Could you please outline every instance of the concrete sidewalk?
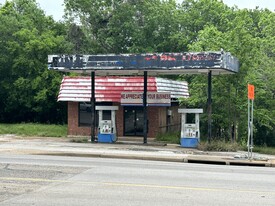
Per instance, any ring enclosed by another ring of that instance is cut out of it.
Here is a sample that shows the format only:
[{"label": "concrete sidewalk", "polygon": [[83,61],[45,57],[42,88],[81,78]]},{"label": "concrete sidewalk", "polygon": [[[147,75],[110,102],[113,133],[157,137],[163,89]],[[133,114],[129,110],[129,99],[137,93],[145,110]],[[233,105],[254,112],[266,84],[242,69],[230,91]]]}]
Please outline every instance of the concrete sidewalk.
[{"label": "concrete sidewalk", "polygon": [[48,155],[58,155],[71,156],[92,157],[115,158],[149,160],[194,163],[216,164],[227,165],[265,166],[275,167],[275,156],[267,155],[254,154],[253,160],[247,160],[246,156],[246,152],[205,152],[195,149],[183,148],[175,144],[169,144],[167,145],[149,140],[145,146],[142,138],[135,139],[133,138],[120,138],[115,144],[93,143],[90,142],[86,143],[72,143],[70,138],[27,137],[23,137],[11,135],[0,135],[0,153],[11,154],[25,154]]}]

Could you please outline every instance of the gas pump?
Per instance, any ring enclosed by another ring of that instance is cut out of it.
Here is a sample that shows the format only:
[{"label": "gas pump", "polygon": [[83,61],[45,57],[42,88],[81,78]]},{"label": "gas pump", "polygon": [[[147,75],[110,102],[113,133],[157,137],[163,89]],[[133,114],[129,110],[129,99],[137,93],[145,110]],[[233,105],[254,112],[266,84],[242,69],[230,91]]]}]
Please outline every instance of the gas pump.
[{"label": "gas pump", "polygon": [[[200,140],[199,120],[199,114],[202,113],[203,113],[203,109],[178,109],[178,112],[181,113],[181,137],[180,142],[182,147],[196,148],[197,147]],[[186,116],[189,112],[189,114],[191,113],[195,114],[195,123],[187,123]]]},{"label": "gas pump", "polygon": [[[108,143],[112,143],[116,142],[117,138],[116,131],[115,112],[117,109],[118,111],[118,106],[96,106],[96,110],[98,110],[99,116],[98,136],[98,142]],[[103,117],[103,112],[104,110],[111,111],[111,120],[104,120]]]}]

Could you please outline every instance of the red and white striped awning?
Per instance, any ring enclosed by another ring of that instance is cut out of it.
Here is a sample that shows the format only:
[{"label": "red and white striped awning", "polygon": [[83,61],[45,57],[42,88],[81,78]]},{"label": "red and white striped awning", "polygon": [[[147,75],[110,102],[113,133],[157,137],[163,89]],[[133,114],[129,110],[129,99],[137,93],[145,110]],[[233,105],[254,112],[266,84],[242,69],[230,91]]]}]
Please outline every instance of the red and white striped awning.
[{"label": "red and white striped awning", "polygon": [[[131,77],[111,76],[106,77],[95,77],[95,96],[97,102],[120,102],[122,92],[143,92],[143,77]],[[91,97],[91,77],[71,77],[65,76],[62,81],[58,97],[58,101],[86,102],[89,102]],[[171,92],[171,99],[185,98],[189,97],[188,86],[187,82],[181,81],[176,81],[162,78],[152,77],[148,77],[148,82],[147,84],[148,92]]]}]

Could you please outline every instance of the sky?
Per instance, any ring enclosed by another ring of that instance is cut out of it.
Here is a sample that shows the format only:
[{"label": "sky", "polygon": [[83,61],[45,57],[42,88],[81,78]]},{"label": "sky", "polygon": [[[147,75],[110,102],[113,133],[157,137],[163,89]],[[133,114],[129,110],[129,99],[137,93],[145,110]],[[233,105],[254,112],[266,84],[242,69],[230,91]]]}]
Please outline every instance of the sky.
[{"label": "sky", "polygon": [[[252,9],[256,8],[256,6],[259,6],[259,8],[267,8],[272,11],[275,11],[275,0],[223,0],[224,3],[231,7],[235,5],[239,8],[241,9],[245,8]],[[62,19],[64,7],[63,4],[63,0],[36,0],[37,2],[47,15],[51,15],[57,21]],[[6,0],[0,0],[0,4],[4,4]],[[182,0],[177,0],[177,2],[182,2]]]}]

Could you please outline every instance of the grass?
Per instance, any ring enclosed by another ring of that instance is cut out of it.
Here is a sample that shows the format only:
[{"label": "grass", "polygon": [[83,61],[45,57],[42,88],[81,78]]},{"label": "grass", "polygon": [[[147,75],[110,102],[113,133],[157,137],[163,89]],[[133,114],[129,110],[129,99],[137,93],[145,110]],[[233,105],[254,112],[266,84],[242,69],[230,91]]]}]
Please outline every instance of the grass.
[{"label": "grass", "polygon": [[26,123],[22,123],[20,124],[0,124],[0,134],[11,134],[23,136],[32,136],[51,137],[63,137],[67,136],[67,125],[52,125],[46,124]]},{"label": "grass", "polygon": [[235,152],[242,149],[242,148],[238,143],[234,142],[230,142],[222,140],[212,140],[210,143],[202,141],[199,144],[198,149],[204,151],[214,151],[231,152]]},{"label": "grass", "polygon": [[162,142],[174,144],[180,144],[180,133],[178,132],[172,132],[164,134],[159,134],[156,136],[156,140]]},{"label": "grass", "polygon": [[255,152],[263,154],[275,155],[275,147],[268,147],[264,146],[264,147],[255,146],[253,149],[253,152]]}]

